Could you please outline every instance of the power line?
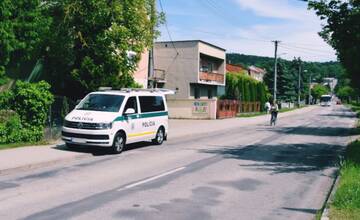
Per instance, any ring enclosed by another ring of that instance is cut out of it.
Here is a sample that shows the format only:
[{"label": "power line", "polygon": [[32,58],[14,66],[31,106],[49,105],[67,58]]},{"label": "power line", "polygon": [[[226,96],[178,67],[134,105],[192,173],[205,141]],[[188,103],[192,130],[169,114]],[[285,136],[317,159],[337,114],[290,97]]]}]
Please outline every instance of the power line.
[{"label": "power line", "polygon": [[330,53],[333,53],[333,51],[328,51],[322,50],[311,48],[304,47],[291,45],[291,44],[284,43],[283,45],[285,45],[289,47],[297,48],[298,49],[309,50],[318,52],[323,53],[328,53],[326,54]]},{"label": "power line", "polygon": [[316,54],[311,53],[302,51],[296,51],[292,48],[288,48],[281,45],[278,46],[283,49],[286,52],[294,54],[299,54],[295,56],[297,57],[300,53],[301,54],[313,57],[320,58],[329,59],[331,58],[327,57],[323,54],[322,55]]},{"label": "power line", "polygon": [[[232,16],[229,14],[225,12],[226,13],[221,13],[222,9],[221,8],[215,1],[209,0],[199,0],[201,1],[196,1],[208,8],[216,15],[223,20],[229,24],[235,27],[238,27],[238,24],[233,21],[237,19],[237,18]],[[271,40],[258,34],[255,35],[258,35],[261,39],[261,40],[270,42]]]},{"label": "power line", "polygon": [[[175,50],[178,56],[179,53],[174,43],[171,35],[169,30],[167,21],[165,18],[165,27],[167,31],[168,35],[173,47]],[[162,0],[159,0],[159,3],[162,13],[164,13],[163,5],[162,4]]]},{"label": "power line", "polygon": [[249,38],[237,35],[232,35],[226,34],[224,35],[217,33],[206,31],[195,29],[188,28],[188,30],[192,30],[190,31],[195,32],[207,34],[215,36],[224,37],[229,37],[233,38],[246,40],[253,41],[268,43],[272,43],[271,42],[270,40],[264,40],[253,38]]},{"label": "power line", "polygon": [[297,51],[295,52],[304,54],[317,56],[324,57],[327,55],[331,55],[329,53],[325,54],[326,53],[319,53],[307,50],[300,49],[294,48],[288,46],[282,45],[278,46],[280,47],[287,50],[288,51]]}]

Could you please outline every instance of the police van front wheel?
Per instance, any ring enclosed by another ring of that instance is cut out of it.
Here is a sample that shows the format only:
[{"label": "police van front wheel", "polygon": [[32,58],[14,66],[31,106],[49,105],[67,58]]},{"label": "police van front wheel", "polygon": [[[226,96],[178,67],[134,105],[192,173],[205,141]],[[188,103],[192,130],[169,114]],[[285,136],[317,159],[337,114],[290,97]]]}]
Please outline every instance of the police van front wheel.
[{"label": "police van front wheel", "polygon": [[165,133],[163,128],[159,128],[156,135],[155,139],[152,140],[153,143],[157,145],[161,145],[163,142],[165,137]]},{"label": "police van front wheel", "polygon": [[113,153],[118,154],[122,152],[125,146],[125,136],[124,134],[120,132],[121,133],[117,133],[114,139],[112,149]]}]

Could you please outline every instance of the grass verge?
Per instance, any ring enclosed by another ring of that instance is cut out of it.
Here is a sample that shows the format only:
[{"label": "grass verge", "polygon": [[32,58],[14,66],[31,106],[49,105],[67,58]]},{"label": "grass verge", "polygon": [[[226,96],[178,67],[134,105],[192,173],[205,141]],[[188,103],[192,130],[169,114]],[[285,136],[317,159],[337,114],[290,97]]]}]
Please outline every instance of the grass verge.
[{"label": "grass verge", "polygon": [[42,141],[32,143],[26,142],[28,143],[16,143],[4,144],[0,144],[0,150],[15,148],[30,146],[44,145],[48,145],[49,143],[50,142],[44,140]]},{"label": "grass verge", "polygon": [[352,219],[356,220],[360,219],[360,141],[355,141],[348,146],[344,161],[340,173],[341,178],[337,190],[335,194],[334,199],[330,207],[330,219],[339,220],[345,219],[352,220]]},{"label": "grass verge", "polygon": [[239,117],[245,118],[248,117],[254,117],[268,114],[265,112],[255,112],[253,113],[240,113],[236,116]]},{"label": "grass verge", "polygon": [[[340,172],[340,179],[338,187],[333,200],[330,206],[330,219],[333,220],[356,220],[360,219],[360,141],[358,140],[349,145],[346,150],[345,159],[342,165]],[[359,118],[360,112],[360,104],[351,105],[351,109],[356,112]],[[360,128],[359,119],[357,129],[358,131]]]},{"label": "grass verge", "polygon": [[[240,113],[236,116],[239,117],[254,117],[268,114],[265,112],[255,112],[253,113]],[[307,106],[302,106],[299,108],[283,108],[279,110],[279,113],[282,113],[291,111],[299,109],[306,107]]]}]

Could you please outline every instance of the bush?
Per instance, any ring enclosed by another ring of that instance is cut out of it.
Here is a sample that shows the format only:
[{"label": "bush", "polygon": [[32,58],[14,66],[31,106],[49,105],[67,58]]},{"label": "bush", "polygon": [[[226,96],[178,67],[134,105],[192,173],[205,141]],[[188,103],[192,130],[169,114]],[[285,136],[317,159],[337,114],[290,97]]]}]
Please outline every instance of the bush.
[{"label": "bush", "polygon": [[15,86],[13,90],[12,104],[11,109],[18,113],[20,115],[21,121],[24,127],[34,130],[34,127],[39,128],[43,128],[46,121],[49,109],[54,100],[53,96],[50,92],[50,86],[47,82],[43,81],[36,83],[30,83],[18,81]]},{"label": "bush", "polygon": [[40,141],[43,137],[44,126],[48,115],[48,111],[54,99],[49,90],[51,85],[43,81],[36,83],[30,83],[18,81],[16,84],[14,89],[10,92],[4,92],[0,94],[0,143],[4,144],[20,142],[35,142]]},{"label": "bush", "polygon": [[4,68],[0,66],[0,86],[1,86],[7,83],[8,81],[9,83],[9,79],[10,78],[6,77],[5,73],[5,69]]},{"label": "bush", "polygon": [[4,91],[6,92],[1,92],[0,95],[0,110],[3,109],[10,109],[11,107],[11,99],[13,96],[12,92],[8,91]]},{"label": "bush", "polygon": [[21,140],[20,130],[22,129],[21,122],[19,115],[12,111],[8,110],[0,110],[0,144],[20,142]]},{"label": "bush", "polygon": [[0,144],[4,144],[22,142],[36,142],[41,140],[43,136],[43,127],[33,127],[25,128],[22,126],[20,118],[18,114],[13,111],[9,110],[0,110]]},{"label": "bush", "polygon": [[266,86],[263,82],[259,82],[246,75],[241,75],[233,73],[227,73],[226,76],[226,84],[225,95],[221,98],[226,99],[240,99],[245,102],[254,101],[260,102],[262,111],[265,103],[268,98],[268,91]]}]

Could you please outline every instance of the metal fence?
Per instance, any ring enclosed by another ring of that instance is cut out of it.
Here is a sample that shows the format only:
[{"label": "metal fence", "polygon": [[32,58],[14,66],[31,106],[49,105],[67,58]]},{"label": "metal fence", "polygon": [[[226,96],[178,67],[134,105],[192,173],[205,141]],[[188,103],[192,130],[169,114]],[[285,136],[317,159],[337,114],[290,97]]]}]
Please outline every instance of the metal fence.
[{"label": "metal fence", "polygon": [[217,118],[228,118],[235,117],[239,113],[247,113],[260,112],[261,110],[261,103],[259,102],[240,102],[237,100],[218,100],[217,106]]},{"label": "metal fence", "polygon": [[48,118],[45,129],[45,139],[48,140],[52,140],[60,138],[61,134],[61,128],[65,117],[71,110],[75,108],[76,104],[76,101],[66,98],[68,97],[60,96],[55,96],[54,99],[55,99],[53,103],[50,107],[49,109]]}]

